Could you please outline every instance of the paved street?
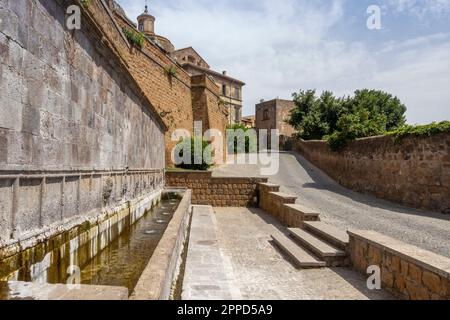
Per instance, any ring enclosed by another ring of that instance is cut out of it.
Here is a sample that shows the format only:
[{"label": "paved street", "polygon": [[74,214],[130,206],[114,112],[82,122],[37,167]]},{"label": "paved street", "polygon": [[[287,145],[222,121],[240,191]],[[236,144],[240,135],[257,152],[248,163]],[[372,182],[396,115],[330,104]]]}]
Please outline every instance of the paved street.
[{"label": "paved street", "polygon": [[296,269],[280,252],[278,248],[272,244],[270,234],[287,231],[276,220],[261,210],[257,209],[237,208],[214,208],[214,212],[201,208],[194,210],[185,277],[183,284],[183,299],[236,299],[265,300],[269,299],[280,300],[306,300],[310,299],[321,300],[347,300],[392,299],[385,291],[368,291],[364,276],[348,268]]},{"label": "paved street", "polygon": [[[445,256],[450,257],[450,216],[436,213],[413,209],[402,206],[370,196],[357,193],[342,187],[336,183],[321,171],[313,166],[300,155],[293,153],[280,153],[280,168],[277,174],[269,177],[269,181],[281,185],[281,191],[290,193],[299,197],[298,202],[320,212],[322,220],[344,230],[351,228],[356,229],[370,229]],[[242,165],[228,164],[215,169],[214,176],[260,176],[260,165]]]}]

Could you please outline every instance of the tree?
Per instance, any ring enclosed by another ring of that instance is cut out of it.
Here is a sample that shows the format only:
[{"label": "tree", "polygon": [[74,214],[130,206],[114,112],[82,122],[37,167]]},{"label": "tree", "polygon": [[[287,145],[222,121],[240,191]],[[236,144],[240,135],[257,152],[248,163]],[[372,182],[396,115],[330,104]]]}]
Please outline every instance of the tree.
[{"label": "tree", "polygon": [[287,122],[293,126],[298,132],[300,137],[306,140],[317,139],[327,139],[334,150],[345,145],[348,140],[364,137],[382,134],[402,127],[406,123],[405,116],[406,108],[397,97],[382,91],[364,89],[355,91],[354,97],[348,97],[336,98],[332,92],[325,91],[317,99],[315,90],[302,91],[293,94],[295,104],[295,108],[291,111],[290,117]]}]

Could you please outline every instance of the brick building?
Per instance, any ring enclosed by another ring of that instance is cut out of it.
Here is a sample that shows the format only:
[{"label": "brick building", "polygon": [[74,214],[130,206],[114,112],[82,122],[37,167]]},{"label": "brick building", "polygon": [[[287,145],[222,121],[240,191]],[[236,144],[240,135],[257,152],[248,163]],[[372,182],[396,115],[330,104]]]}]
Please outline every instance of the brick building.
[{"label": "brick building", "polygon": [[267,101],[261,101],[261,103],[257,104],[255,112],[256,118],[256,128],[258,131],[262,129],[269,130],[268,134],[270,135],[270,130],[276,129],[279,130],[280,136],[290,137],[295,133],[295,129],[286,122],[289,116],[290,112],[295,106],[294,102],[289,100],[277,99]]},{"label": "brick building", "polygon": [[245,85],[245,83],[237,79],[230,77],[225,70],[221,73],[212,70],[210,66],[193,47],[189,47],[173,51],[171,55],[190,75],[198,75],[205,74],[210,76],[220,90],[220,97],[228,112],[228,124],[240,123],[242,120],[242,110],[243,106],[242,97],[242,90]]}]

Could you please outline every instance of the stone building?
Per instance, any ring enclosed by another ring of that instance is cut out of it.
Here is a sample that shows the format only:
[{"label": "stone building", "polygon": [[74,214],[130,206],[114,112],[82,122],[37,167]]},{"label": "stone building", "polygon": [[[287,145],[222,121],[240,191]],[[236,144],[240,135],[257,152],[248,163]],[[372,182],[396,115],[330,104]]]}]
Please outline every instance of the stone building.
[{"label": "stone building", "polygon": [[294,102],[289,100],[277,99],[267,101],[262,101],[256,105],[256,118],[255,123],[257,131],[264,129],[269,130],[268,133],[270,137],[270,130],[279,130],[279,135],[282,137],[291,137],[295,133],[295,129],[286,122],[289,116],[290,112],[295,106]]},{"label": "stone building", "polygon": [[245,83],[228,75],[226,71],[220,73],[211,69],[209,64],[200,56],[194,48],[189,47],[174,51],[172,55],[175,59],[189,74],[194,75],[206,74],[211,77],[219,89],[221,99],[226,108],[228,115],[228,124],[234,124],[242,122],[242,110],[243,106],[242,97],[242,91]]}]

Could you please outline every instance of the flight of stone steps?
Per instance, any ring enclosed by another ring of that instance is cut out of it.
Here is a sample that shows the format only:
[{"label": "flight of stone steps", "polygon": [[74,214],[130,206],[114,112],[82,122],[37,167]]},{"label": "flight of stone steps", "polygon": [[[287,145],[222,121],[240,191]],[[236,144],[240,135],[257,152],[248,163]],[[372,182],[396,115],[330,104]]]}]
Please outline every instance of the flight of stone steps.
[{"label": "flight of stone steps", "polygon": [[288,228],[289,234],[288,236],[280,232],[272,235],[273,241],[286,255],[290,257],[297,267],[302,268],[309,268],[332,267],[346,266],[350,263],[346,249],[349,242],[349,237],[347,233],[339,230],[332,226],[319,221],[305,221],[302,228]]}]

